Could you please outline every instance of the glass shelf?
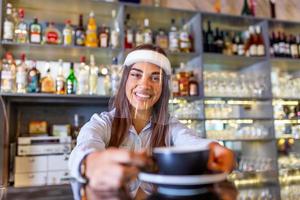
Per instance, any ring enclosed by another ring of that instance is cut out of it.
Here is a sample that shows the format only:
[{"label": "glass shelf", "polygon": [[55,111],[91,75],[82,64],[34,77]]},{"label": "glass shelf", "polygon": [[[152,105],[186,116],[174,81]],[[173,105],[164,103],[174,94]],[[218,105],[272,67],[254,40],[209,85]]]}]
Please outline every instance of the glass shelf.
[{"label": "glass shelf", "polygon": [[41,93],[28,93],[24,94],[10,93],[0,93],[0,96],[7,100],[11,102],[28,103],[67,103],[88,104],[108,104],[109,101],[111,97],[107,96],[91,95],[72,95],[74,94],[66,95],[53,94]]},{"label": "glass shelf", "polygon": [[268,96],[262,97],[240,97],[224,96],[204,96],[204,99],[207,100],[219,99],[226,100],[232,100],[237,101],[235,100],[248,101],[261,101],[272,100],[272,97],[266,97]]},{"label": "glass shelf", "polygon": [[232,55],[232,56],[216,53],[203,53],[203,57],[204,69],[211,70],[221,70],[225,69],[232,70],[238,70],[251,65],[261,62],[265,61],[268,59],[265,57],[251,57]]},{"label": "glass shelf", "polygon": [[208,139],[213,139],[218,140],[224,142],[268,142],[276,139],[273,138],[260,138],[244,139],[222,139],[214,138],[210,138]]},{"label": "glass shelf", "polygon": [[79,60],[80,56],[84,55],[88,56],[93,53],[97,60],[101,60],[102,63],[106,62],[107,63],[111,63],[112,58],[118,55],[122,50],[118,48],[114,49],[109,47],[110,48],[97,48],[78,46],[53,45],[47,44],[34,44],[28,43],[24,44],[20,43],[1,41],[3,48],[14,53],[16,57],[19,57],[24,51],[29,59],[42,60],[55,60],[62,59],[65,61],[72,61]]}]

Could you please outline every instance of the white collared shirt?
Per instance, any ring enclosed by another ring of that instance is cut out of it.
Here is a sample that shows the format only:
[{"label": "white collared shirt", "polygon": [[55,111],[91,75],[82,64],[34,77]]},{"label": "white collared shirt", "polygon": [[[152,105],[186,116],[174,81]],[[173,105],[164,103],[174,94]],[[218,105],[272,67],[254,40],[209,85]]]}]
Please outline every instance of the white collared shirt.
[{"label": "white collared shirt", "polygon": [[[69,168],[71,176],[78,182],[83,184],[84,180],[80,173],[80,165],[85,156],[92,152],[96,151],[100,151],[106,149],[110,140],[111,134],[111,128],[114,114],[114,110],[109,112],[104,112],[100,114],[95,114],[91,117],[90,121],[85,124],[81,129],[77,139],[77,144],[71,153],[69,161]],[[212,140],[206,139],[199,137],[195,131],[187,127],[183,124],[179,122],[176,118],[171,117],[169,121],[169,130],[166,136],[165,141],[166,146],[179,146],[194,145],[192,146],[206,147]],[[150,141],[152,130],[150,121],[142,130],[139,134],[138,134],[133,126],[130,127],[128,135],[120,146],[120,148],[123,148],[134,151],[147,150],[150,146]],[[131,192],[136,192],[140,184],[139,183],[135,183],[131,185]]]}]

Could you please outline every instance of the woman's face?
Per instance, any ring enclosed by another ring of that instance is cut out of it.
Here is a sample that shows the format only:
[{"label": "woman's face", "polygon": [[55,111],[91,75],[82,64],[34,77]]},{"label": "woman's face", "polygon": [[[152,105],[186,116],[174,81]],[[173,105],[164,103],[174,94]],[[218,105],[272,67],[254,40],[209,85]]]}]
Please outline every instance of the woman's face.
[{"label": "woman's face", "polygon": [[156,65],[150,63],[144,62],[140,62],[134,64],[131,68],[126,84],[126,95],[132,107],[138,110],[148,111],[152,109],[153,105],[158,101],[161,95],[162,89],[162,82],[163,72],[161,68]]}]

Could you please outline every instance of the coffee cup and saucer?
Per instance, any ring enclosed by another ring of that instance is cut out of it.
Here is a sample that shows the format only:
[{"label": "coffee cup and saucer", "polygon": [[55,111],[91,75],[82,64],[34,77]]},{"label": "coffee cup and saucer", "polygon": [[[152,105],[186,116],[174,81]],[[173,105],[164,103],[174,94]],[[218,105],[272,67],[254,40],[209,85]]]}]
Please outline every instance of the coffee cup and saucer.
[{"label": "coffee cup and saucer", "polygon": [[184,146],[182,147],[164,147],[154,148],[152,156],[155,164],[156,168],[155,172],[140,172],[139,177],[140,181],[153,184],[157,186],[157,192],[167,195],[180,196],[186,196],[195,195],[207,192],[207,186],[216,183],[226,180],[227,173],[220,173],[209,170],[207,165],[209,156],[209,149],[195,146]]}]

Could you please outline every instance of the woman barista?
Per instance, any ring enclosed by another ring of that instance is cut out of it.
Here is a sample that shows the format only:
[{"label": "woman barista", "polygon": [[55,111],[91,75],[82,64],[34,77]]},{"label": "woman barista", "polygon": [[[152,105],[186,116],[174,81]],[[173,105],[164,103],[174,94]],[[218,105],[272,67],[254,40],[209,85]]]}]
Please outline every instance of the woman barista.
[{"label": "woman barista", "polygon": [[[69,166],[72,176],[79,182],[85,183],[88,179],[88,186],[93,189],[98,191],[111,190],[117,190],[136,178],[140,168],[146,165],[148,161],[146,152],[150,153],[153,147],[170,146],[197,145],[201,147],[206,146],[210,148],[210,157],[208,165],[210,169],[221,171],[231,171],[234,164],[234,155],[231,151],[211,140],[201,138],[193,131],[168,114],[168,103],[170,95],[169,84],[171,72],[171,65],[165,53],[161,48],[151,45],[142,45],[137,47],[129,53],[124,62],[124,67],[119,89],[114,99],[111,111],[93,115],[89,122],[83,126],[77,139],[77,144],[70,156]],[[134,196],[140,185],[139,181],[135,181],[130,184],[130,191]]]}]

